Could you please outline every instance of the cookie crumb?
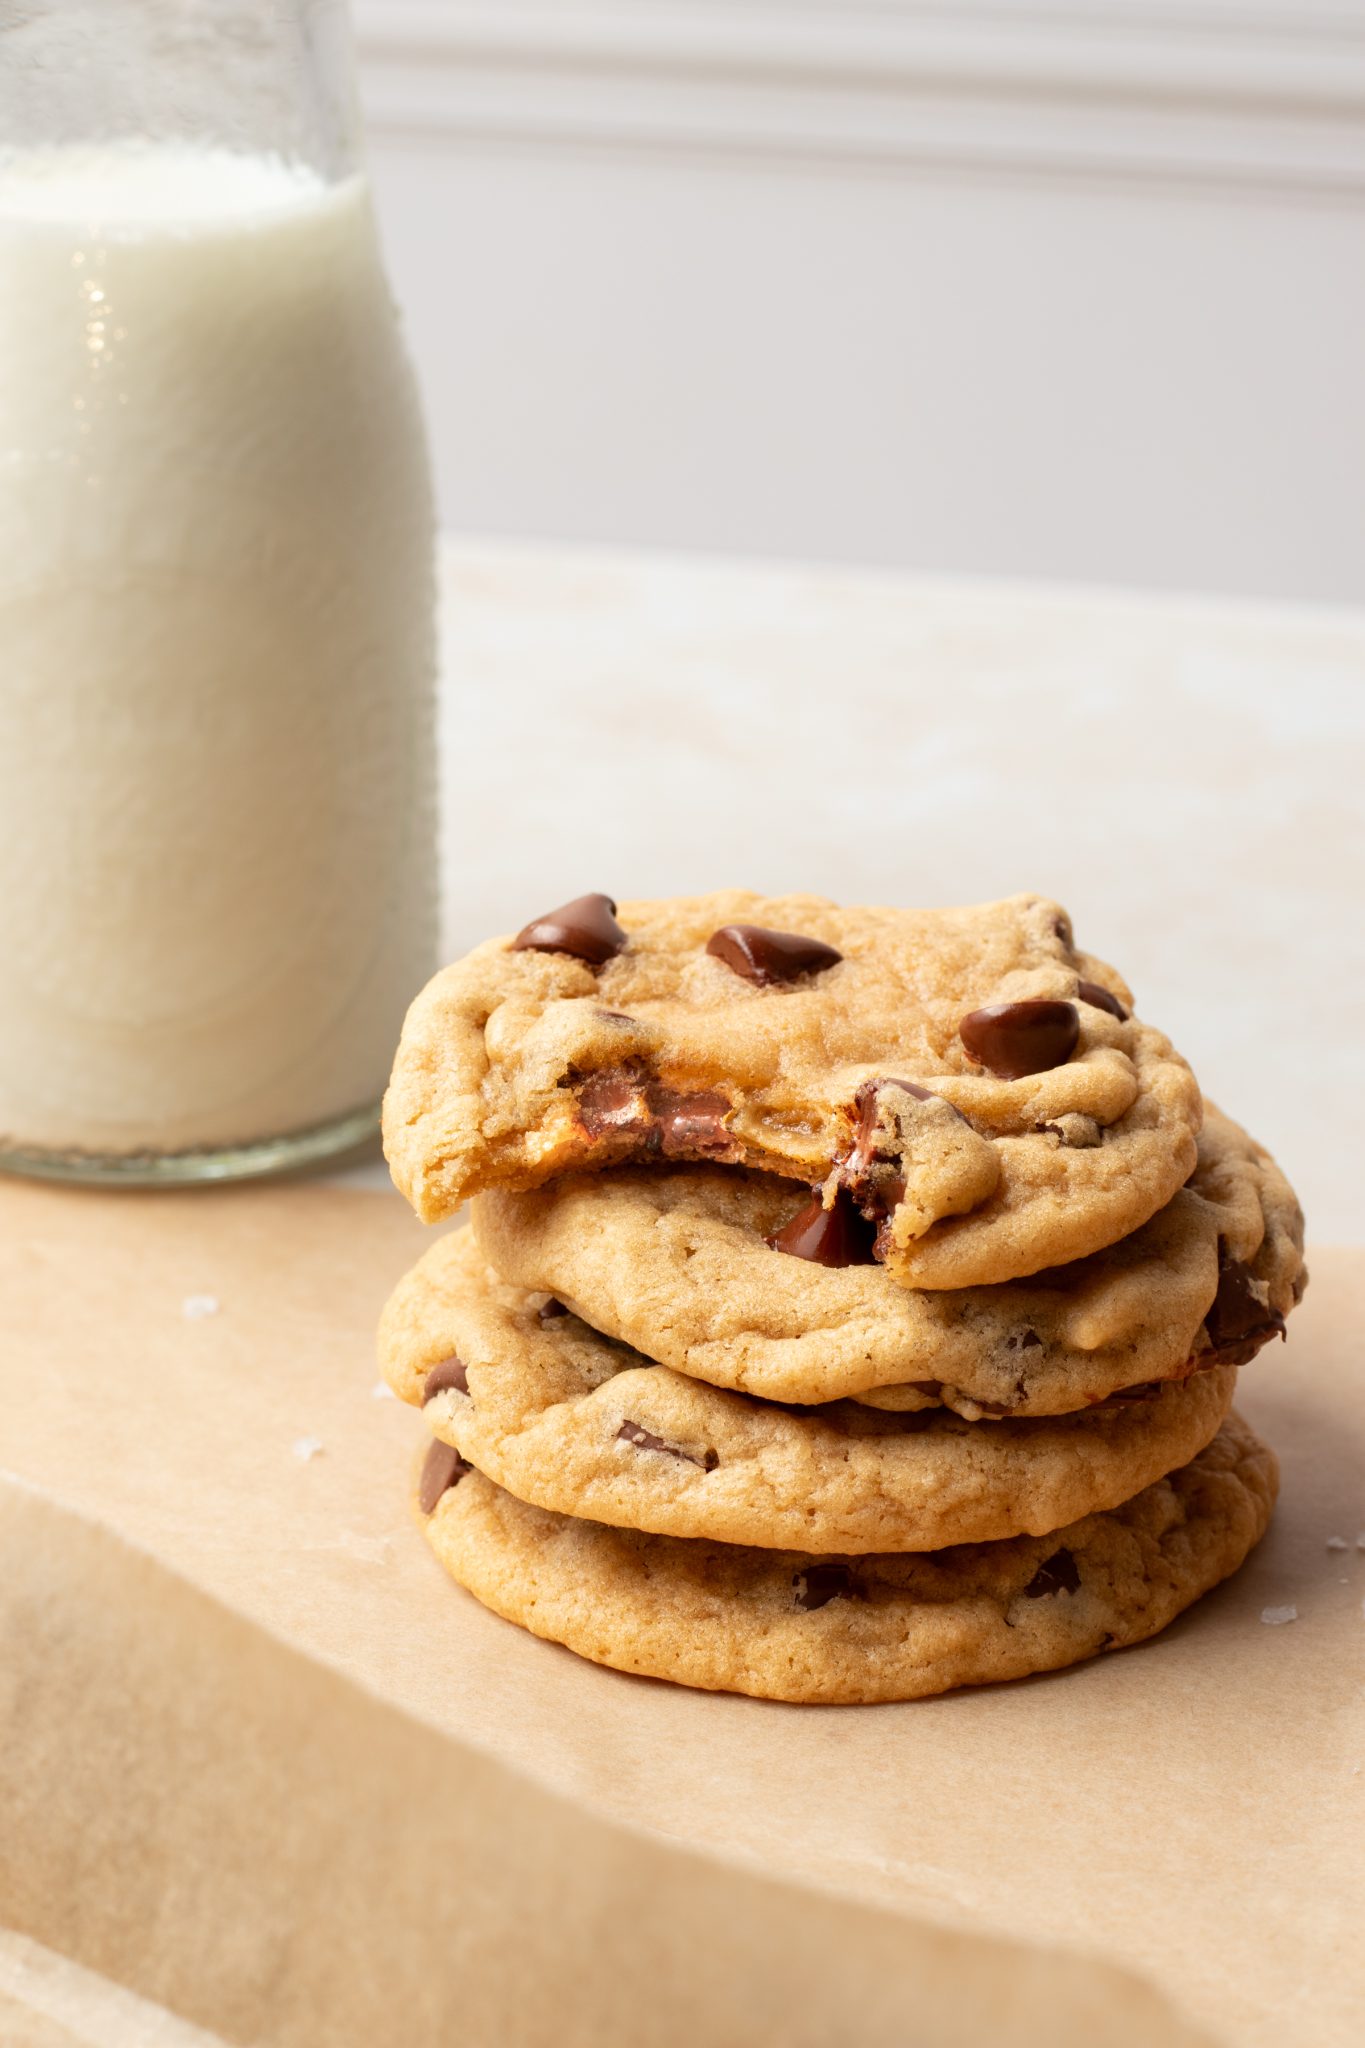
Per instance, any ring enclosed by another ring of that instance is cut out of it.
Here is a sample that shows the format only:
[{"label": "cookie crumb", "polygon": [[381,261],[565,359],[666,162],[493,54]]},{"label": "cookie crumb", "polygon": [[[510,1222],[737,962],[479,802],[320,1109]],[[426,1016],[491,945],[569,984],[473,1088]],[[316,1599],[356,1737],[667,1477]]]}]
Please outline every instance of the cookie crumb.
[{"label": "cookie crumb", "polygon": [[181,1302],[181,1312],[184,1319],[191,1321],[206,1319],[219,1313],[220,1303],[216,1297],[205,1293],[187,1295]]},{"label": "cookie crumb", "polygon": [[1326,1539],[1326,1549],[1331,1552],[1345,1552],[1348,1548],[1347,1540],[1342,1537],[1334,1535]]},{"label": "cookie crumb", "polygon": [[1268,1606],[1262,1609],[1260,1618],[1263,1624],[1277,1626],[1295,1621],[1298,1617],[1297,1607],[1292,1604]]},{"label": "cookie crumb", "polygon": [[375,1400],[393,1400],[397,1398],[392,1388],[385,1381],[377,1381],[370,1390],[371,1398]]},{"label": "cookie crumb", "polygon": [[323,1452],[324,1446],[321,1440],[315,1437],[305,1436],[295,1440],[292,1446],[293,1455],[302,1462],[309,1462]]}]

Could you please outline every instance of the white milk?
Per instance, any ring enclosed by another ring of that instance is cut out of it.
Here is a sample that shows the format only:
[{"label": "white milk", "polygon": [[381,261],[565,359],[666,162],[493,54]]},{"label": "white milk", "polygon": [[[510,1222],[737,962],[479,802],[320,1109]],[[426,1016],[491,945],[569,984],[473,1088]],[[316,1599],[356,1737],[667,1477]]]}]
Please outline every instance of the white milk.
[{"label": "white milk", "polygon": [[361,179],[334,185],[269,159],[134,143],[0,157],[0,899],[0,1144],[133,1152],[234,1144],[320,1124],[373,1103],[382,1089],[405,1004],[430,971],[434,936],[431,509],[422,430]]}]

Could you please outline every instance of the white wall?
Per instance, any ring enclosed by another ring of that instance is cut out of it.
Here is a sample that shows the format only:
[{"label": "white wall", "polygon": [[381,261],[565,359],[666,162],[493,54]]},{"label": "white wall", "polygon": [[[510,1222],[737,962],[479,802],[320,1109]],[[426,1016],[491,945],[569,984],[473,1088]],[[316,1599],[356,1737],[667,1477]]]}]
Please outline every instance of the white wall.
[{"label": "white wall", "polygon": [[358,0],[363,85],[389,258],[426,391],[446,523],[476,530],[1365,602],[1365,8],[1230,0],[933,7],[896,0],[605,0]]}]

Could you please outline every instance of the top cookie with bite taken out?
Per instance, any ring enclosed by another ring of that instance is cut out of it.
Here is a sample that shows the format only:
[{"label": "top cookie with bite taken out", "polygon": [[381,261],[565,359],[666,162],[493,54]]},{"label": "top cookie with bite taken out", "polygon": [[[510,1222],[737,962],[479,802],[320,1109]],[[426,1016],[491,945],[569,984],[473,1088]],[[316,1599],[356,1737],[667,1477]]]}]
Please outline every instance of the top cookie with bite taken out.
[{"label": "top cookie with bite taken out", "polygon": [[409,1010],[384,1108],[385,1147],[396,1182],[425,1221],[449,1215],[469,1196],[497,1187],[528,1189],[568,1172],[646,1160],[699,1160],[755,1167],[805,1181],[820,1192],[811,1228],[871,1230],[876,1255],[903,1285],[936,1289],[994,1283],[1087,1255],[1137,1229],[1181,1187],[1194,1167],[1202,1104],[1192,1072],[1161,1033],[1135,1019],[1130,992],[1113,970],[1076,949],[1065,911],[1039,895],[959,909],[842,908],[822,898],[723,891],[708,896],[622,903],[586,896],[506,937],[490,940],[435,977]]}]

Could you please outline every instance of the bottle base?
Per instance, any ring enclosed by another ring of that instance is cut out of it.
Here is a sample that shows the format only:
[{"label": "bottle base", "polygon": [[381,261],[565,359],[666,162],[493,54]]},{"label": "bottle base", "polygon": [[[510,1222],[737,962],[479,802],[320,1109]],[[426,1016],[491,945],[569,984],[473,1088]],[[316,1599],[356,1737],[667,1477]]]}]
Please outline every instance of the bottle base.
[{"label": "bottle base", "polygon": [[376,1102],[319,1126],[249,1143],[160,1153],[152,1151],[108,1153],[24,1146],[0,1139],[0,1173],[77,1185],[131,1188],[169,1188],[263,1179],[300,1171],[373,1150],[380,1130],[380,1106]]}]

